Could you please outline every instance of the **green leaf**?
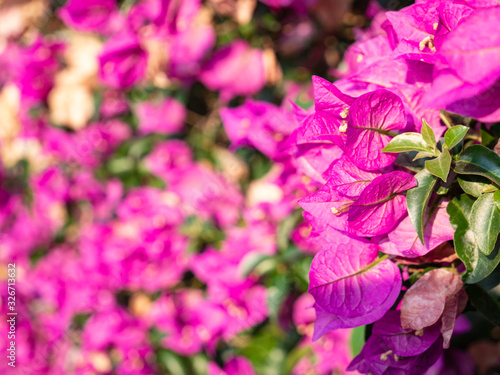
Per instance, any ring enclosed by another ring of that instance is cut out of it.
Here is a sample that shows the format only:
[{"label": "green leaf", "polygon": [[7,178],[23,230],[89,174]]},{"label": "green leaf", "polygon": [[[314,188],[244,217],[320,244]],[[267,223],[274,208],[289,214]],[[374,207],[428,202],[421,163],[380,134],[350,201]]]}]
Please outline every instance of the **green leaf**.
[{"label": "green leaf", "polygon": [[493,193],[487,193],[480,196],[474,203],[471,210],[470,218],[471,228],[474,234],[478,246],[482,253],[489,255],[493,250],[497,241],[498,235],[500,232],[500,211],[495,204],[494,200]]},{"label": "green leaf", "polygon": [[[260,253],[250,252],[242,259],[238,267],[240,277],[244,278],[248,276],[256,267],[260,265],[265,261],[270,260],[274,260],[273,257]],[[273,268],[277,265],[275,261],[271,263],[271,268]]]},{"label": "green leaf", "polygon": [[435,152],[421,151],[420,153],[419,151],[413,159],[413,161],[418,160],[424,158],[434,157],[437,156]]},{"label": "green leaf", "polygon": [[480,130],[481,143],[482,145],[487,146],[489,145],[496,140],[496,138],[485,130],[483,129]]},{"label": "green leaf", "polygon": [[427,151],[431,152],[434,150],[426,144],[421,134],[417,133],[403,133],[393,138],[382,151],[390,153],[396,153],[414,151]]},{"label": "green leaf", "polygon": [[436,192],[439,195],[446,195],[448,193],[449,189],[449,187],[447,186],[440,186]]},{"label": "green leaf", "polygon": [[473,306],[487,318],[492,323],[497,326],[500,326],[500,270],[498,267],[493,273],[483,280],[476,284],[470,285],[466,285],[465,289]]},{"label": "green leaf", "polygon": [[418,185],[415,187],[407,191],[407,208],[409,216],[421,242],[424,244],[423,232],[424,230],[424,214],[430,197],[438,179],[425,169],[415,175]]},{"label": "green leaf", "polygon": [[500,208],[500,190],[498,190],[494,192],[494,200],[495,204],[499,210]]},{"label": "green leaf", "polygon": [[483,193],[492,192],[498,189],[495,185],[491,184],[489,180],[483,177],[479,176],[475,176],[469,175],[471,176],[464,175],[464,176],[457,178],[458,182],[460,186],[464,191],[464,192],[477,198],[481,196]]},{"label": "green leaf", "polygon": [[485,177],[500,186],[500,157],[496,153],[481,145],[474,145],[469,147],[463,152],[458,161],[456,161],[453,169],[457,174],[476,175]]},{"label": "green leaf", "polygon": [[430,147],[434,148],[436,144],[436,140],[435,135],[433,130],[426,121],[427,120],[423,119],[422,124],[421,133],[424,140]]},{"label": "green leaf", "polygon": [[432,174],[440,178],[445,182],[447,179],[450,169],[452,159],[450,154],[447,148],[443,146],[443,151],[436,159],[426,161],[425,164],[426,169]]},{"label": "green leaf", "polygon": [[269,311],[269,315],[271,319],[277,321],[280,308],[284,302],[290,290],[290,283],[287,274],[281,273],[276,273],[270,277],[269,280],[270,285],[267,290],[267,302]]},{"label": "green leaf", "polygon": [[312,356],[312,350],[311,346],[306,345],[302,346],[303,345],[298,345],[293,349],[289,352],[285,360],[284,366],[284,370],[282,373],[287,375],[292,373],[295,366],[299,361],[301,359],[306,356]]},{"label": "green leaf", "polygon": [[355,327],[352,331],[351,340],[351,346],[352,356],[354,357],[358,355],[361,351],[364,345],[366,340],[365,336],[366,326],[357,326],[359,327]]},{"label": "green leaf", "polygon": [[177,354],[171,352],[167,350],[160,350],[158,353],[158,360],[168,371],[170,373],[182,375],[187,375],[188,371],[186,361],[184,358]]},{"label": "green leaf", "polygon": [[[246,342],[245,345],[233,348],[236,354],[244,356],[250,360],[254,366],[256,374],[267,374],[271,373],[275,374],[280,372],[275,371],[271,372],[268,370],[272,370],[272,362],[279,360],[282,366],[284,357],[281,356],[283,350],[280,346],[280,335],[282,335],[282,331],[276,326],[267,324],[265,327],[254,334],[244,337]],[[274,349],[276,349],[276,358],[271,358],[270,354]],[[171,374],[176,374],[175,372],[171,372]]]},{"label": "green leaf", "polygon": [[463,194],[459,197],[454,198],[447,206],[447,212],[450,216],[450,222],[455,230],[454,237],[454,244],[455,250],[458,256],[468,269],[461,279],[466,283],[471,284],[479,282],[490,274],[496,267],[500,261],[500,242],[497,242],[493,251],[487,256],[480,251],[471,228],[469,219],[474,201],[467,194]]},{"label": "green leaf", "polygon": [[397,157],[394,163],[399,166],[407,169],[416,173],[425,168],[425,160],[421,159],[417,160],[413,160],[413,159],[417,154],[418,153],[414,151],[412,152],[408,152],[400,153]]},{"label": "green leaf", "polygon": [[207,375],[208,360],[205,353],[200,353],[195,355],[191,355],[189,358],[191,362],[191,366],[193,369],[195,374],[198,375]]},{"label": "green leaf", "polygon": [[445,144],[449,147],[447,148],[451,149],[459,143],[465,136],[468,131],[469,128],[465,126],[461,125],[456,125],[458,126],[454,126],[446,131],[445,136]]}]

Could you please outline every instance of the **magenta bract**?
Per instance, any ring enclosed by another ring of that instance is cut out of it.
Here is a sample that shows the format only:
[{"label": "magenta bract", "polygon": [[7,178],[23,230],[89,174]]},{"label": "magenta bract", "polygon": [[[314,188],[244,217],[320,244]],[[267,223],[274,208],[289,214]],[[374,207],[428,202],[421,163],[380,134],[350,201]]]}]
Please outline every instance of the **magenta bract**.
[{"label": "magenta bract", "polygon": [[406,128],[406,117],[401,99],[391,92],[384,90],[378,90],[361,96],[355,100],[350,109],[347,130],[347,137],[345,147],[346,155],[359,167],[368,170],[376,170],[389,166],[394,162],[396,155],[392,154],[382,153],[382,149],[388,144],[391,139],[392,131]]},{"label": "magenta bract", "polygon": [[369,242],[344,236],[342,245],[338,245],[334,248],[326,248],[319,252],[314,258],[311,266],[309,292],[314,297],[317,320],[313,339],[317,339],[327,332],[339,328],[347,328],[371,323],[381,318],[391,307],[399,294],[401,283],[401,276],[398,267],[388,259],[377,264],[371,265],[377,259],[378,251],[378,246]]}]

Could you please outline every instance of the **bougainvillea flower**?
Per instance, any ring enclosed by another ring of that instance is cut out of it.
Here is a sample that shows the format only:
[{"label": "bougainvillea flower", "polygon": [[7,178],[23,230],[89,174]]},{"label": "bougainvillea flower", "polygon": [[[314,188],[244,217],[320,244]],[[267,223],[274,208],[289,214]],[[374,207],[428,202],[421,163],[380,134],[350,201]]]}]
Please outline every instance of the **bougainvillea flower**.
[{"label": "bougainvillea flower", "polygon": [[468,296],[464,289],[460,289],[457,293],[450,296],[446,299],[445,307],[441,319],[441,333],[443,337],[443,348],[447,349],[450,345],[451,338],[455,330],[455,324],[457,319],[464,310],[467,304],[468,300]]},{"label": "bougainvillea flower", "polygon": [[434,44],[439,51],[443,40],[448,33],[453,30],[469,16],[474,12],[474,9],[469,6],[470,4],[464,4],[453,2],[444,2],[439,5],[438,9],[439,15],[439,22],[436,29],[434,39]]},{"label": "bougainvillea flower", "polygon": [[391,349],[378,337],[373,335],[366,342],[361,352],[351,363],[347,369],[349,371],[356,370],[364,374],[381,375],[397,374],[414,375],[424,374],[429,367],[438,359],[442,352],[442,339],[438,338],[427,351],[418,355],[405,357],[401,357],[393,353]]},{"label": "bougainvillea flower", "polygon": [[146,168],[152,173],[166,181],[171,181],[177,173],[190,167],[194,163],[192,151],[185,142],[178,140],[170,140],[159,143],[149,155],[144,160]]},{"label": "bougainvillea flower", "polygon": [[363,191],[353,204],[349,208],[347,222],[349,233],[359,236],[369,237],[387,233],[395,226],[398,221],[406,212],[406,197],[400,193],[417,186],[416,178],[406,172],[394,171],[375,178]]},{"label": "bougainvillea flower", "polygon": [[37,102],[41,100],[45,100],[50,91],[53,87],[55,74],[61,67],[60,58],[64,47],[61,43],[45,40],[39,37],[30,45],[23,48],[13,45],[6,48],[0,56],[8,71],[1,73],[12,79],[21,92],[22,98]]},{"label": "bougainvillea flower", "polygon": [[495,122],[500,120],[500,79],[497,79],[493,76],[489,76],[479,83],[475,84],[464,81],[449,69],[444,69],[437,72],[431,88],[424,97],[423,104],[427,106],[440,107],[463,116],[469,116],[485,122]]},{"label": "bougainvillea flower", "polygon": [[427,63],[432,64],[436,62],[437,58],[434,52],[434,47],[430,48],[428,42],[422,50],[421,48],[421,44],[417,42],[413,42],[405,40],[399,42],[396,48],[391,54],[391,58],[396,59],[404,58],[404,59],[421,61]]},{"label": "bougainvillea flower", "polygon": [[415,44],[421,51],[425,48],[435,49],[432,43],[434,33],[439,17],[436,4],[432,2],[422,2],[406,7],[399,11],[390,11],[386,13],[387,18],[392,26],[392,30],[395,34],[399,43],[404,42],[411,44]]},{"label": "bougainvillea flower", "polygon": [[346,237],[342,237],[344,244],[331,248],[324,249],[315,256],[311,266],[309,292],[314,297],[317,320],[314,330],[313,339],[317,339],[327,332],[339,328],[348,328],[373,322],[381,318],[391,307],[399,294],[401,286],[401,275],[398,267],[388,259],[376,264],[378,253],[378,246],[367,241]]},{"label": "bougainvillea flower", "polygon": [[431,107],[424,105],[424,99],[429,87],[428,85],[424,86],[411,85],[407,84],[393,83],[392,91],[398,95],[402,100],[406,111],[408,115],[408,126],[404,131],[419,132],[420,134],[424,118],[433,130],[437,142],[441,137],[447,128],[440,121],[440,112],[438,108],[434,106]]},{"label": "bougainvillea flower", "polygon": [[426,375],[438,375],[473,374],[475,370],[475,365],[473,360],[471,356],[466,352],[462,350],[455,348],[450,348],[449,350],[445,350],[441,356],[429,369],[426,373]]},{"label": "bougainvillea flower", "polygon": [[237,40],[231,44],[223,47],[215,53],[211,60],[203,67],[199,77],[200,81],[210,89],[220,91],[221,99],[226,102],[232,98],[239,95],[245,96],[254,94],[264,87],[265,79],[263,55],[261,50],[252,48],[245,42],[241,40]]},{"label": "bougainvillea flower", "polygon": [[244,104],[238,107],[230,108],[222,108],[220,111],[221,118],[226,132],[234,147],[249,145],[256,148],[269,157],[274,158],[284,142],[285,136],[290,134],[297,125],[290,113],[279,107],[267,102],[260,101],[246,100]]},{"label": "bougainvillea flower", "polygon": [[344,111],[345,114],[343,118],[347,118],[348,108],[346,111],[346,106],[352,105],[355,100],[352,96],[347,95],[341,92],[335,85],[324,79],[317,76],[313,76],[312,79],[314,92],[315,108],[316,111],[323,111],[332,114],[339,115]]},{"label": "bougainvillea flower", "polygon": [[230,288],[214,284],[209,290],[211,301],[217,302],[226,314],[226,317],[222,331],[222,336],[225,340],[229,340],[237,334],[264,321],[269,316],[268,300],[269,296],[265,287],[261,285],[256,285],[250,286],[255,283],[252,281],[247,281],[246,285],[241,285]]},{"label": "bougainvillea flower", "polygon": [[380,374],[413,374],[415,375],[425,373],[426,369],[437,359],[442,352],[442,341],[440,334],[439,326],[437,325],[417,331],[402,328],[400,324],[400,311],[388,311],[382,318],[373,325],[372,334],[366,343],[362,351],[353,361],[347,370],[357,370],[363,373]]},{"label": "bougainvillea flower", "polygon": [[213,216],[218,224],[224,227],[234,224],[239,219],[239,211],[243,201],[243,196],[237,187],[233,185],[219,174],[204,166],[205,165],[195,164],[183,170],[177,170],[177,173],[169,174],[170,179],[165,181],[169,186],[170,190],[179,197],[186,215],[196,215],[202,218],[207,219]]},{"label": "bougainvillea flower", "polygon": [[[321,231],[317,231],[317,232],[313,234],[313,229],[312,225],[307,221],[311,220],[314,221],[314,217],[307,212],[303,212],[303,215],[306,219],[295,228],[291,235],[291,238],[295,245],[301,250],[309,254],[313,255],[323,248],[323,244],[322,244],[317,240],[316,235],[317,233],[321,233]],[[337,235],[337,231],[331,227],[325,224],[324,227],[329,229]]]},{"label": "bougainvillea flower", "polygon": [[191,263],[192,270],[199,279],[207,283],[210,301],[216,304],[227,316],[227,320],[221,329],[221,333],[225,340],[229,339],[239,332],[263,321],[268,316],[268,309],[266,300],[267,296],[266,288],[255,283],[254,279],[242,277],[240,267],[243,256],[231,251],[240,248],[231,246],[232,242],[228,244],[230,251],[225,250],[218,256],[216,250],[209,250],[195,257]]},{"label": "bougainvillea flower", "polygon": [[99,61],[100,69],[99,73],[101,81],[113,88],[120,89],[128,88],[139,81],[145,76],[147,61],[147,53],[142,49],[136,36],[129,33],[121,33],[106,42],[99,57]]},{"label": "bougainvillea flower", "polygon": [[98,312],[90,318],[86,324],[82,333],[82,347],[95,350],[104,350],[109,347],[112,346],[122,352],[126,353],[133,350],[141,352],[144,354],[151,353],[151,349],[148,342],[146,326],[142,321],[138,320],[131,316],[123,309],[111,305],[103,311]]},{"label": "bougainvillea flower", "polygon": [[110,118],[127,113],[129,110],[129,104],[126,99],[125,93],[120,90],[107,89],[103,92],[101,101],[100,114],[104,120]]},{"label": "bougainvillea flower", "polygon": [[314,216],[326,222],[334,228],[348,232],[348,210],[364,189],[380,174],[361,170],[348,159],[344,156],[333,163],[330,169],[332,174],[330,178],[323,187],[313,194],[299,201],[299,205]]},{"label": "bougainvillea flower", "polygon": [[114,0],[87,0],[83,1],[77,0],[70,0],[58,11],[58,15],[65,23],[67,25],[79,31],[85,31],[101,33],[107,29],[111,19],[115,17],[118,13],[118,3]]},{"label": "bougainvillea flower", "polygon": [[141,135],[152,133],[157,133],[167,135],[179,132],[183,128],[186,111],[185,107],[178,101],[172,98],[167,98],[159,102],[146,102],[140,103],[135,107],[139,122],[138,130]]},{"label": "bougainvillea flower", "polygon": [[404,129],[407,125],[406,120],[406,116],[401,99],[396,95],[386,90],[376,90],[376,91],[365,94],[357,98],[352,105],[349,111],[345,152],[348,157],[359,167],[368,170],[377,170],[391,165],[394,161],[396,156],[392,154],[382,153],[382,149],[390,142],[391,138],[392,130]]},{"label": "bougainvillea flower", "polygon": [[298,172],[310,178],[314,181],[323,184],[326,182],[330,175],[331,164],[342,156],[343,152],[341,148],[334,144],[325,144],[319,147],[313,144],[307,144],[303,145],[298,145],[294,158],[294,164]]},{"label": "bougainvillea flower", "polygon": [[380,176],[379,172],[366,171],[359,168],[349,159],[345,157],[343,157],[331,165],[332,176],[329,181],[332,184],[337,187],[338,193],[342,196],[355,199],[360,196],[363,191],[375,178]]},{"label": "bougainvillea flower", "polygon": [[423,256],[443,243],[453,239],[454,231],[449,221],[449,216],[446,212],[446,204],[442,204],[437,209],[432,212],[430,218],[428,212],[425,218],[424,235],[424,246],[420,241],[409,216],[402,220],[389,234],[390,246],[384,247],[384,252],[388,254],[411,258],[414,257]]},{"label": "bougainvillea flower", "polygon": [[[323,187],[313,194],[298,201],[299,205],[305,210],[321,220],[326,222],[334,228],[348,232],[350,232],[348,220],[350,207],[362,193],[365,188],[369,186],[374,179],[380,175],[379,173],[368,172],[360,169],[348,159],[343,157],[332,164],[331,170],[333,174]],[[380,199],[379,205],[391,204],[389,195],[398,193],[395,191]],[[371,207],[375,208],[376,204]]]},{"label": "bougainvillea flower", "polygon": [[[305,293],[296,300],[293,306],[293,320],[298,332],[305,335],[300,345],[302,347],[310,347],[312,351],[311,355],[304,355],[294,367],[292,374],[299,375],[310,372],[320,375],[327,375],[335,371],[344,372],[352,358],[348,345],[352,332],[350,329],[339,329],[326,334],[316,341],[312,342],[313,326],[315,319],[315,312],[313,308],[314,298],[309,294]],[[335,356],[330,355],[333,352]]]},{"label": "bougainvillea flower", "polygon": [[130,9],[128,16],[128,22],[131,29],[135,32],[140,34],[144,31],[145,36],[152,35],[163,37],[187,30],[188,28],[193,27],[194,19],[200,10],[201,4],[201,0],[185,0],[181,2],[158,0],[142,0],[135,3]]},{"label": "bougainvillea flower", "polygon": [[[427,273],[423,276],[408,290],[403,299],[401,306],[401,323],[405,326],[410,327],[423,327],[440,321],[436,324],[440,329],[443,339],[443,348],[448,349],[457,318],[464,310],[468,300],[467,293],[462,289],[463,285],[459,275],[449,272],[444,269],[435,269]],[[423,316],[418,316],[421,312]]]},{"label": "bougainvillea flower", "polygon": [[339,120],[333,116],[325,112],[317,111],[309,115],[301,122],[301,127],[297,130],[296,139],[296,144],[321,143],[327,144],[332,143],[338,146],[343,147],[345,140],[345,136],[338,130],[341,125],[341,120]]},{"label": "bougainvillea flower", "polygon": [[197,27],[189,28],[182,32],[175,34],[170,40],[168,68],[169,76],[175,77],[181,79],[191,79],[197,76],[201,69],[203,60],[214,45],[216,41],[216,35],[212,25],[203,25]]},{"label": "bougainvillea flower", "polygon": [[356,100],[352,97],[344,94],[331,83],[317,76],[313,76],[314,99],[315,101],[314,113],[308,116],[302,121],[301,128],[298,132],[297,137],[297,143],[301,144],[306,143],[333,143],[343,147],[345,135],[346,120],[349,112],[349,106]]},{"label": "bougainvillea flower", "polygon": [[[321,375],[340,374],[344,374],[347,367],[353,358],[349,346],[349,341],[351,338],[351,329],[340,329],[335,331],[327,333],[317,341],[312,342],[310,337],[308,336],[299,344],[301,348],[311,348],[311,353],[304,354],[293,368],[292,375],[313,374]],[[359,375],[359,372],[351,372],[348,374]]]},{"label": "bougainvillea flower", "polygon": [[382,88],[389,90],[396,83],[417,85],[428,84],[432,79],[433,65],[418,61],[402,59],[392,60],[385,58],[372,64],[358,72],[353,76],[346,78],[341,82],[337,81],[337,86],[347,92],[352,92],[351,90],[360,95]]},{"label": "bougainvillea flower", "polygon": [[442,315],[448,298],[457,294],[463,288],[463,283],[460,276],[444,269],[434,269],[423,275],[406,293],[401,304],[401,322],[403,327],[409,329],[418,330],[432,325],[438,321]]},{"label": "bougainvillea flower", "polygon": [[[491,61],[497,61],[500,57],[500,36],[496,33],[500,11],[499,6],[486,9],[481,9],[477,10],[465,20],[459,24],[457,28],[449,32],[443,41],[439,51],[439,55],[458,76],[465,81],[471,83],[478,83],[488,77],[498,78],[500,75],[500,68],[495,64],[491,64]],[[471,33],[474,33],[474,39],[470,38]],[[479,23],[481,27],[476,27]]]},{"label": "bougainvillea flower", "polygon": [[[373,178],[376,174],[363,171],[351,164],[343,161],[341,165],[347,169],[330,178],[324,186],[315,193],[299,201],[299,205],[314,216],[327,223],[334,228],[345,231],[358,236],[367,237],[388,233],[406,212],[406,196],[399,194],[417,185],[414,176],[404,172],[396,171]],[[354,196],[360,191],[359,197]]]},{"label": "bougainvillea flower", "polygon": [[427,327],[420,332],[410,329],[405,329],[401,327],[400,311],[396,310],[390,310],[381,319],[374,324],[372,334],[375,335],[386,344],[393,353],[399,356],[406,357],[418,355],[423,353],[439,338],[441,334],[439,325],[435,325]]},{"label": "bougainvillea flower", "polygon": [[[425,104],[438,106],[465,116],[474,117],[482,121],[493,122],[500,118],[498,96],[499,90],[500,69],[490,62],[497,58],[500,52],[500,40],[494,32],[500,10],[496,7],[485,9],[479,9],[470,14],[466,13],[458,14],[461,18],[456,22],[450,24],[457,27],[447,33],[442,39],[439,51],[440,60],[436,67],[435,78],[431,89],[425,99]],[[472,42],[468,37],[472,32],[478,42]],[[477,30],[478,21],[483,26]],[[469,41],[466,45],[463,41]]]},{"label": "bougainvillea flower", "polygon": [[145,318],[148,323],[155,326],[162,332],[166,333],[166,337],[162,338],[162,345],[171,350],[182,355],[188,356],[198,352],[202,349],[203,345],[211,345],[218,340],[220,331],[225,323],[225,314],[217,305],[203,298],[202,291],[195,289],[185,289],[175,293],[163,295],[155,301],[149,313]]},{"label": "bougainvillea flower", "polygon": [[385,34],[364,41],[360,41],[352,45],[347,49],[344,57],[345,67],[342,71],[336,71],[337,75],[344,76],[350,76],[359,72],[377,62],[387,58],[392,52],[389,41]]},{"label": "bougainvillea flower", "polygon": [[161,30],[175,19],[174,7],[170,6],[173,2],[158,0],[143,0],[135,3],[130,9],[127,15],[128,26],[136,33],[140,33],[142,28],[152,28],[156,34],[163,32],[163,34],[167,33],[171,30]]},{"label": "bougainvillea flower", "polygon": [[[299,227],[298,232],[302,230],[301,237],[305,238],[299,243],[304,250],[310,253],[315,254],[323,248],[334,245],[343,241],[340,237],[346,236],[350,237],[350,235],[345,232],[340,231],[330,226],[328,221],[320,219],[305,211],[303,215],[309,224],[310,227],[306,232],[304,227]],[[309,236],[306,238],[306,234]]]}]

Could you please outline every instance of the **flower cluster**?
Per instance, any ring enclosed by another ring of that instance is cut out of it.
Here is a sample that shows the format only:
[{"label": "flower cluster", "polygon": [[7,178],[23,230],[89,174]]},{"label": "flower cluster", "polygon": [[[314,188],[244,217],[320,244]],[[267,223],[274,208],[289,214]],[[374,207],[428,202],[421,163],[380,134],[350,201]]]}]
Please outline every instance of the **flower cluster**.
[{"label": "flower cluster", "polygon": [[[453,374],[492,373],[499,366],[498,348],[500,261],[500,156],[499,34],[495,29],[500,10],[496,0],[419,1],[395,12],[384,9],[377,3],[340,0],[70,0],[63,2],[31,0],[0,4],[0,64],[0,265],[15,264],[16,280],[2,272],[1,280],[16,287],[0,289],[2,315],[16,311],[15,338],[0,334],[0,349],[15,348],[14,360],[0,362],[1,374],[228,374]],[[10,323],[0,320],[4,334]]]},{"label": "flower cluster", "polygon": [[[469,294],[473,305],[495,324],[499,310],[488,305],[498,303],[498,296],[488,291],[498,280],[497,219],[498,155],[478,143],[488,146],[496,137],[486,138],[492,122],[499,121],[496,87],[498,66],[491,62],[500,45],[496,33],[492,31],[499,8],[492,2],[418,2],[402,10],[377,13],[369,29],[359,33],[359,40],[346,51],[344,68],[333,72],[340,78],[333,84],[314,76],[314,109],[300,114],[300,125],[289,138],[295,146],[293,157],[299,157],[301,147],[308,147],[318,153],[328,152],[330,156],[320,161],[317,157],[309,176],[324,185],[318,191],[299,201],[316,237],[326,238],[311,265],[309,292],[314,298],[316,317],[313,340],[335,329],[371,325],[371,334],[364,348],[347,369],[373,374],[424,374],[449,346],[456,319],[466,308]],[[469,124],[454,126],[452,121]],[[481,137],[473,136],[480,128]],[[467,194],[478,198],[474,202]]]},{"label": "flower cluster", "polygon": [[[16,265],[15,294],[2,287],[1,314],[16,311],[15,335],[8,339],[6,319],[2,320],[1,349],[15,348],[14,360],[0,362],[1,374],[254,374],[264,369],[279,368],[285,363],[295,373],[321,368],[320,372],[343,371],[352,357],[349,330],[331,335],[309,351],[314,317],[306,291],[311,254],[294,246],[290,236],[301,242],[306,237],[294,228],[300,219],[295,203],[318,187],[296,173],[290,158],[272,166],[266,156],[273,155],[297,126],[287,99],[282,107],[263,101],[249,100],[243,108],[230,108],[230,101],[282,84],[282,72],[271,45],[252,41],[247,32],[257,2],[144,0],[129,2],[110,0],[52,2],[35,0],[24,2],[9,2],[0,6],[0,20],[9,26],[0,30],[0,111],[3,120],[0,130],[0,263]],[[266,32],[279,26],[278,13],[283,12],[291,21],[312,25],[313,1],[265,2],[257,6],[264,15]],[[262,153],[247,148],[242,154],[228,151],[226,134],[220,130],[219,112],[227,127],[227,138],[238,145],[256,146]],[[295,100],[303,90],[300,85],[287,81],[288,98]],[[327,352],[337,346],[343,353],[335,362],[329,361]],[[294,44],[303,34],[286,34],[281,45]],[[246,129],[237,129],[237,121],[247,120]],[[226,33],[234,28],[239,31],[228,39]],[[7,283],[7,272],[0,278]]]}]

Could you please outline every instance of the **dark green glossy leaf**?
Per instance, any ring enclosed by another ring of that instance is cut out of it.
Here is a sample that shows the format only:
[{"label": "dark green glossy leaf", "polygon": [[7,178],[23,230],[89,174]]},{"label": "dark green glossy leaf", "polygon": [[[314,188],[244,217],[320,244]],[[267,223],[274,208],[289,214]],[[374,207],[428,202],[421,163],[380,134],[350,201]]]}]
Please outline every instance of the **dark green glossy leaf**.
[{"label": "dark green glossy leaf", "polygon": [[500,269],[498,268],[486,278],[476,284],[464,286],[468,294],[472,305],[486,317],[489,321],[497,326],[500,326]]},{"label": "dark green glossy leaf", "polygon": [[489,145],[496,140],[496,138],[485,130],[481,128],[480,132],[481,140],[481,144],[485,146],[487,146]]},{"label": "dark green glossy leaf", "polygon": [[471,210],[470,218],[471,228],[475,236],[476,242],[480,249],[485,255],[489,255],[493,250],[497,241],[498,234],[500,233],[500,211],[495,204],[494,200],[493,193],[487,193],[480,196],[474,203]]},{"label": "dark green glossy leaf", "polygon": [[433,130],[430,126],[426,121],[427,120],[423,119],[422,124],[421,133],[424,140],[431,148],[434,148],[436,144],[436,140],[435,135]]},{"label": "dark green glossy leaf", "polygon": [[442,153],[436,158],[432,160],[425,161],[425,166],[428,171],[435,176],[441,178],[441,180],[446,181],[449,173],[452,159],[450,154],[447,148],[443,147]]},{"label": "dark green glossy leaf", "polygon": [[485,177],[497,184],[500,185],[500,157],[496,153],[481,145],[474,145],[467,148],[462,154],[454,166],[454,171],[459,174],[473,175],[477,175]]},{"label": "dark green glossy leaf", "polygon": [[431,152],[434,150],[426,144],[421,134],[417,133],[403,133],[393,138],[382,151],[390,153],[396,153],[414,151],[427,151]]},{"label": "dark green glossy leaf", "polygon": [[397,165],[405,168],[416,173],[425,168],[425,159],[413,160],[413,159],[417,154],[416,150],[412,152],[409,152],[401,153],[396,157],[395,164]]},{"label": "dark green glossy leaf", "polygon": [[446,131],[445,136],[445,144],[449,147],[447,148],[451,149],[459,143],[465,136],[466,135],[469,128],[465,126],[461,125],[456,125],[458,126],[454,126]]},{"label": "dark green glossy leaf", "polygon": [[498,189],[495,185],[491,184],[489,180],[483,177],[479,176],[468,175],[464,175],[461,177],[457,178],[460,186],[464,191],[464,192],[477,198],[484,193],[492,192]]},{"label": "dark green glossy leaf", "polygon": [[461,279],[466,283],[471,284],[479,282],[490,274],[496,267],[500,261],[500,244],[497,240],[494,250],[487,256],[480,251],[470,225],[470,215],[474,201],[467,194],[463,194],[459,197],[454,198],[448,205],[447,212],[450,216],[450,222],[455,230],[454,237],[454,245],[456,253],[468,269]]},{"label": "dark green glossy leaf", "polygon": [[447,194],[456,177],[456,172],[455,174],[452,170],[449,174],[446,182],[441,182],[436,192],[439,195],[443,195]]},{"label": "dark green glossy leaf", "polygon": [[420,240],[424,244],[423,232],[424,228],[424,215],[429,199],[438,179],[425,169],[415,175],[418,185],[407,192],[407,209],[412,223],[415,228]]}]

